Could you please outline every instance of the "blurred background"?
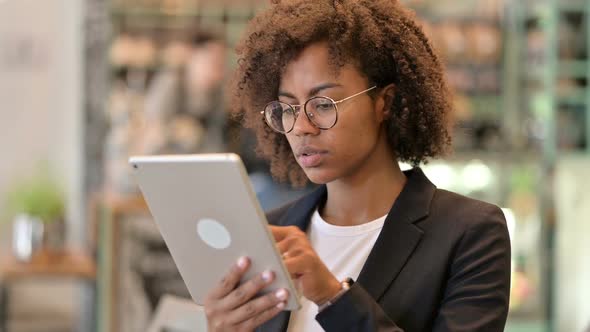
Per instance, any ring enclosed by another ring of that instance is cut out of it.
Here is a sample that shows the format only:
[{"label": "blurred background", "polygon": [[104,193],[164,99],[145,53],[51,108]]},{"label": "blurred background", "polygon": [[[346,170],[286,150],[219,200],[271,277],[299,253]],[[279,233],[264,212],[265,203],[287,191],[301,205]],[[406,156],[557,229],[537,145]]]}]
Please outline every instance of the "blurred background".
[{"label": "blurred background", "polygon": [[[190,297],[130,175],[126,159],[133,154],[236,152],[242,155],[263,208],[269,209],[303,193],[272,181],[266,164],[255,157],[253,135],[229,119],[224,96],[225,83],[236,61],[233,49],[251,16],[268,5],[268,0],[0,0],[0,281],[0,331],[145,331],[164,295]],[[447,76],[455,92],[455,117],[459,123],[454,135],[454,155],[424,166],[426,174],[439,186],[502,206],[508,221],[512,243],[512,283],[510,313],[506,331],[587,331],[590,327],[590,99],[590,0],[405,0],[406,5],[414,9],[445,63]]]}]

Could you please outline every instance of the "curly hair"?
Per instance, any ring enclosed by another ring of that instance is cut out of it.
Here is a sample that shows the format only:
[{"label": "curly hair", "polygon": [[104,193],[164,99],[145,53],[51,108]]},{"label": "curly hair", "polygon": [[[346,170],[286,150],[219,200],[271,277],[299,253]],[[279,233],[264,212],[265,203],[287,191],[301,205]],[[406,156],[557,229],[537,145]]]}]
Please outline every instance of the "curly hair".
[{"label": "curly hair", "polygon": [[308,181],[303,171],[298,165],[285,136],[277,133],[265,125],[260,112],[268,102],[277,99],[280,80],[288,63],[298,56],[305,47],[316,42],[328,42],[330,61],[336,73],[346,62],[352,62],[375,86],[384,87],[393,83],[395,87],[395,95],[390,114],[385,124],[389,143],[398,160],[415,165],[446,153],[451,143],[448,121],[452,106],[452,99],[444,77],[442,66],[434,50],[412,13],[395,0],[273,0],[271,7],[256,16],[249,24],[245,38],[237,45],[238,65],[231,82],[231,109],[244,126],[254,130],[258,141],[257,154],[270,161],[272,175],[279,181],[290,180],[293,185],[303,185]]}]

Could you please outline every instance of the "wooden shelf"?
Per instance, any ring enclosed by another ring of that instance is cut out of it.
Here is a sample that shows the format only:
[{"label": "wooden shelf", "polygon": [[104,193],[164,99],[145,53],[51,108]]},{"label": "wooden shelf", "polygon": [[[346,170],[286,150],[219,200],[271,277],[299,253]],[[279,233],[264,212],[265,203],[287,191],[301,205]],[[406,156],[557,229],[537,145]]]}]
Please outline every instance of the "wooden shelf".
[{"label": "wooden shelf", "polygon": [[30,262],[19,262],[15,257],[7,255],[0,257],[0,277],[5,280],[38,277],[66,277],[88,279],[94,280],[96,277],[96,264],[93,258],[84,253],[72,250],[66,250],[58,252],[52,252],[44,250],[35,254],[32,258]]}]

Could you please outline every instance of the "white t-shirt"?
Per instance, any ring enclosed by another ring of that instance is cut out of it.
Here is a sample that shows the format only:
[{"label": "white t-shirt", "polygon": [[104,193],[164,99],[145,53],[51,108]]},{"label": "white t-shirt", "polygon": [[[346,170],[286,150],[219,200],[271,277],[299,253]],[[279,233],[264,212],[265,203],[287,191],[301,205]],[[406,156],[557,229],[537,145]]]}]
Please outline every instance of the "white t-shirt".
[{"label": "white t-shirt", "polygon": [[[366,260],[380,233],[387,215],[367,223],[355,226],[335,226],[324,221],[317,210],[312,215],[311,222],[307,234],[313,248],[327,267],[335,276],[339,280],[343,280],[348,277],[357,279]],[[302,308],[298,311],[292,312],[289,323],[288,332],[309,332],[324,331],[315,318],[318,312],[318,306],[302,296],[301,300]]]}]

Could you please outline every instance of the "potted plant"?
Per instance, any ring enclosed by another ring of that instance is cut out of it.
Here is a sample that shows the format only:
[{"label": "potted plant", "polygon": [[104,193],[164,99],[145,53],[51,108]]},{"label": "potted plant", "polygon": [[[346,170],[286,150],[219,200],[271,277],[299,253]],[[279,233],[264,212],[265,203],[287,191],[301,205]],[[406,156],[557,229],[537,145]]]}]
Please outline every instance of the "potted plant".
[{"label": "potted plant", "polygon": [[13,222],[13,247],[16,257],[22,260],[26,260],[30,258],[35,250],[42,248],[54,253],[64,248],[65,240],[65,202],[64,195],[60,187],[47,170],[43,169],[32,177],[19,182],[8,192],[8,210]]}]

